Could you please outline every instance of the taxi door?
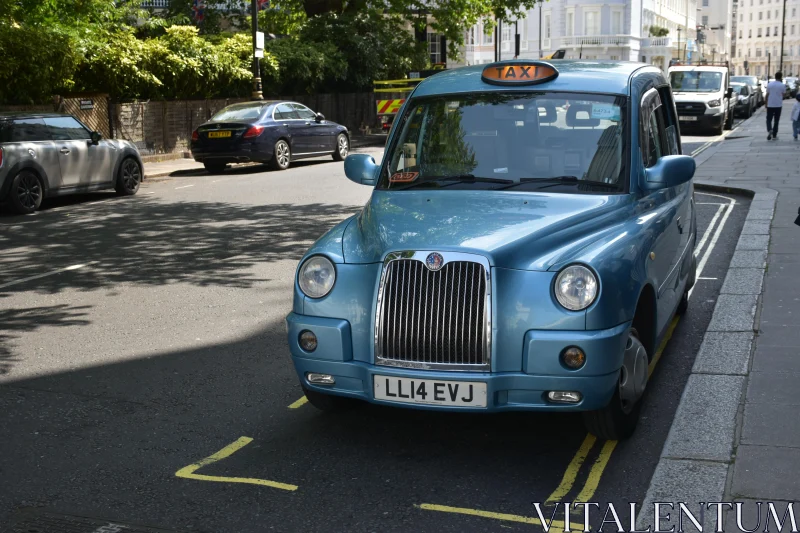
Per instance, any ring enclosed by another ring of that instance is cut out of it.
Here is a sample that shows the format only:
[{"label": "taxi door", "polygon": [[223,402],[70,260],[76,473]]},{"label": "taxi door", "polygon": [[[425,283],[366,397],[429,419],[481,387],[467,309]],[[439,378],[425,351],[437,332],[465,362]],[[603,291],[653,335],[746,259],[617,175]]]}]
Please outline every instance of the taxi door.
[{"label": "taxi door", "polygon": [[[680,189],[691,185],[686,184],[681,186],[661,189],[649,192],[643,199],[646,209],[643,217],[654,237],[651,253],[647,262],[649,276],[655,281],[658,299],[658,330],[662,331],[678,301],[675,291],[679,270],[678,259],[680,255],[681,235],[688,232],[688,221],[682,220],[682,207],[687,195]],[[642,98],[640,112],[641,147],[644,167],[648,168],[654,166],[662,156],[671,155],[673,143],[668,137],[666,112],[659,92],[655,89],[649,89]]]}]

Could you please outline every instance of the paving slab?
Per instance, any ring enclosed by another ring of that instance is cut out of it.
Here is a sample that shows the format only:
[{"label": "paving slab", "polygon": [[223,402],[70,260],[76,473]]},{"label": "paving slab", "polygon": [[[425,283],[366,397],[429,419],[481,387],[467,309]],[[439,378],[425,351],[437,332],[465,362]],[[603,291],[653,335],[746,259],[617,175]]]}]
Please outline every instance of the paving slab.
[{"label": "paving slab", "polygon": [[741,235],[735,249],[737,250],[756,250],[754,251],[768,250],[769,244],[769,235]]},{"label": "paving slab", "polygon": [[800,381],[800,373],[794,372],[778,372],[773,369],[772,371],[758,372],[751,372],[748,385],[746,403],[764,403],[800,406],[800,396],[797,392]]},{"label": "paving slab", "polygon": [[[722,501],[728,466],[723,463],[700,461],[665,459],[660,461],[654,473],[647,493],[636,521],[637,530],[642,530],[655,524],[654,502],[673,502],[677,508],[677,502],[685,502],[690,505],[702,502],[715,502]],[[670,531],[670,527],[674,525],[674,531],[678,531],[678,514],[662,507],[662,516],[669,512],[671,520],[660,520],[660,531]],[[706,512],[702,523],[703,531],[715,531],[716,517]],[[692,523],[684,520],[682,529],[687,532],[699,531]],[[696,505],[692,510],[699,514]]]},{"label": "paving slab", "polygon": [[755,335],[751,332],[707,332],[696,357],[692,373],[743,375],[747,374],[751,352],[752,342]]},{"label": "paving slab", "polygon": [[800,448],[800,441],[796,438],[800,433],[800,418],[797,405],[793,405],[770,403],[748,403],[745,407],[742,436],[741,440],[742,444],[765,445]]},{"label": "paving slab", "polygon": [[733,268],[741,268],[748,267],[764,269],[766,266],[766,258],[767,254],[765,250],[758,251],[744,250],[740,250],[735,252],[731,260],[730,267]]},{"label": "paving slab", "polygon": [[796,520],[800,526],[800,504],[796,501],[792,502],[784,501],[765,502],[748,499],[740,499],[735,502],[736,506],[733,510],[726,507],[723,516],[723,530],[741,532],[745,531],[754,532],[762,532],[768,527],[769,532],[788,533],[794,529],[788,517],[783,523],[781,528],[774,520],[773,511],[778,517],[779,522],[783,520],[784,515],[787,511],[789,503],[794,503],[793,507]]},{"label": "paving slab", "polygon": [[744,332],[753,330],[753,319],[756,311],[757,295],[743,295],[721,294],[718,298],[714,313],[706,331],[737,331]]},{"label": "paving slab", "polygon": [[760,268],[729,268],[721,292],[723,294],[760,294],[762,289],[764,274],[764,270]]},{"label": "paving slab", "polygon": [[756,220],[771,221],[773,217],[774,211],[772,208],[764,209],[754,208],[751,206],[747,216],[746,220]]},{"label": "paving slab", "polygon": [[732,456],[737,412],[745,380],[743,376],[691,374],[689,377],[662,454],[663,457],[678,459],[691,459],[721,461],[730,461]]},{"label": "paving slab", "polygon": [[742,229],[742,234],[745,235],[751,234],[768,235],[770,234],[770,226],[769,222],[753,221],[746,221]]},{"label": "paving slab", "polygon": [[752,371],[757,372],[761,372],[774,371],[774,369],[779,368],[786,372],[795,372],[800,373],[800,350],[795,346],[773,346],[763,345],[759,343],[753,355]]},{"label": "paving slab", "polygon": [[733,470],[731,493],[733,498],[750,498],[763,501],[786,500],[788,495],[795,495],[800,496],[800,449],[771,446],[756,446],[743,444],[738,447],[736,460]]}]

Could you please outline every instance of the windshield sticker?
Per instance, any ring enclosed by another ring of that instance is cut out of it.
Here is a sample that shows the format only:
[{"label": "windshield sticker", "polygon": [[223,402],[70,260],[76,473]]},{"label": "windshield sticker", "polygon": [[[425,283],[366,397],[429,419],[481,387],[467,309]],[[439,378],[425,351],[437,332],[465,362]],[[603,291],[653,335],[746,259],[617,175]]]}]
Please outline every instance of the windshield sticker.
[{"label": "windshield sticker", "polygon": [[620,110],[618,106],[611,104],[606,104],[592,103],[591,118],[594,119],[602,119],[620,121]]},{"label": "windshield sticker", "polygon": [[493,169],[494,173],[508,173],[508,169],[507,167],[503,167],[501,168],[497,168]]},{"label": "windshield sticker", "polygon": [[493,130],[489,131],[474,131],[467,134],[467,136],[491,136],[496,137],[497,135],[497,130]]},{"label": "windshield sticker", "polygon": [[408,183],[412,182],[418,178],[419,172],[399,172],[394,174],[390,178],[390,183]]}]

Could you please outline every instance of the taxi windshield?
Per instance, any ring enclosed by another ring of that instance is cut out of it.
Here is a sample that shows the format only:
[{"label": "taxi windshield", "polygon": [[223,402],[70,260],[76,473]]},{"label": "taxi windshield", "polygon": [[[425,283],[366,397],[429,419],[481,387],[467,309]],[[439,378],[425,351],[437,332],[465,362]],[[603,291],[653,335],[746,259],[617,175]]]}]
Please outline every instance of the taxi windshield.
[{"label": "taxi windshield", "polygon": [[398,124],[398,133],[388,152],[387,164],[378,183],[378,189],[403,190],[417,188],[429,188],[564,192],[568,193],[603,194],[624,192],[626,187],[625,98],[608,95],[573,93],[478,93],[433,97],[412,101]]},{"label": "taxi windshield", "polygon": [[709,71],[674,71],[670,73],[670,81],[673,91],[678,92],[714,92],[719,91],[722,80],[722,73]]}]

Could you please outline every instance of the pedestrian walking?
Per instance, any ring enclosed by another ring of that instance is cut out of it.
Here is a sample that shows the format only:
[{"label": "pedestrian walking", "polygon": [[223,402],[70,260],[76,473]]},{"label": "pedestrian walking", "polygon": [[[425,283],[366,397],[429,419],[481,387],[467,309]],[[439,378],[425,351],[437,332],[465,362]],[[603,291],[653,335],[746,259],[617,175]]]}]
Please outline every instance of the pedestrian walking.
[{"label": "pedestrian walking", "polygon": [[800,132],[800,92],[796,96],[796,100],[793,105],[791,115],[793,130],[793,136],[795,141],[799,140],[798,139],[798,135]]},{"label": "pedestrian walking", "polygon": [[782,81],[782,74],[780,71],[775,73],[775,79],[767,85],[767,125],[768,135],[767,140],[777,140],[777,135],[778,129],[786,87]]}]

